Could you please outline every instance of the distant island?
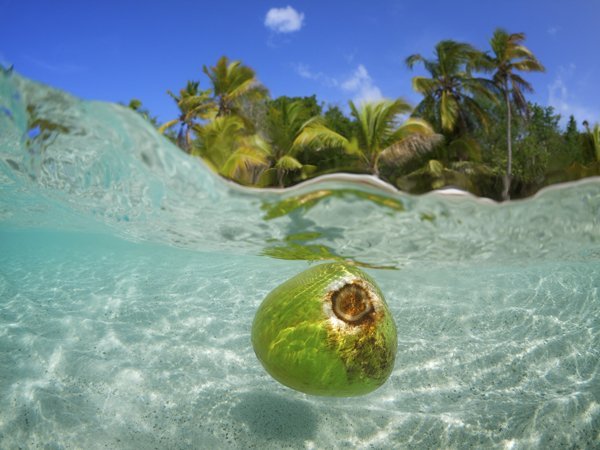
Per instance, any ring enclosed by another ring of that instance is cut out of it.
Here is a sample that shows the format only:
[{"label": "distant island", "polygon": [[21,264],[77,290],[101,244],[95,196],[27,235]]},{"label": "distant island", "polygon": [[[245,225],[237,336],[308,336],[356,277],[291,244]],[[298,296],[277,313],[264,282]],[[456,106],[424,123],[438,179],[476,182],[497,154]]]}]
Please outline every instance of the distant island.
[{"label": "distant island", "polygon": [[436,45],[431,58],[416,54],[406,57],[407,67],[421,65],[428,76],[413,76],[412,87],[423,98],[414,108],[402,99],[382,100],[357,104],[349,102],[349,115],[337,106],[322,104],[315,96],[270,98],[268,89],[258,81],[255,70],[241,62],[223,57],[213,66],[202,68],[210,87],[202,90],[199,81],[190,81],[176,94],[169,91],[179,110],[179,116],[163,124],[159,123],[138,99],[131,100],[128,106],[142,115],[184,151],[200,157],[218,174],[243,185],[262,187],[285,187],[319,175],[340,172],[373,174],[406,192],[421,193],[444,187],[457,187],[477,195],[499,200],[528,197],[546,185],[600,175],[600,125],[585,121],[579,125],[571,115],[564,130],[559,124],[561,118],[552,107],[531,103],[525,97],[534,87],[524,78],[528,72],[544,71],[544,66],[524,44],[525,34],[496,29],[489,41],[489,49],[481,50],[467,43],[445,40]]}]

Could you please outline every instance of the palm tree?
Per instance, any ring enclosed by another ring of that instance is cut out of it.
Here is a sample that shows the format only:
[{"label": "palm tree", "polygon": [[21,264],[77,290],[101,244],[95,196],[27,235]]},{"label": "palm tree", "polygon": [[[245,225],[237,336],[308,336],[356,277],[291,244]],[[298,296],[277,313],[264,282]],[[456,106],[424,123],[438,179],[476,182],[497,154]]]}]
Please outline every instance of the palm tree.
[{"label": "palm tree", "polygon": [[132,98],[127,105],[128,108],[136,112],[142,116],[146,120],[151,123],[154,127],[158,129],[159,127],[158,121],[156,117],[151,115],[148,109],[143,106],[142,101],[136,98]]},{"label": "palm tree", "polygon": [[469,44],[448,40],[442,40],[435,46],[435,59],[427,59],[419,54],[413,54],[406,59],[407,66],[412,69],[416,63],[422,63],[431,77],[417,76],[413,77],[412,81],[413,89],[425,97],[416,107],[412,115],[425,118],[429,120],[445,133],[454,136],[463,134],[473,126],[473,119],[487,127],[488,117],[485,111],[476,100],[477,96],[495,100],[494,92],[496,88],[491,81],[484,78],[474,77],[472,71],[480,66],[483,57],[482,53]]},{"label": "palm tree", "polygon": [[205,125],[195,124],[194,130],[198,138],[193,149],[193,154],[200,156],[213,170],[225,177],[244,184],[254,184],[262,170],[267,167],[269,163],[268,159],[269,155],[268,150],[261,147],[256,135],[248,135],[244,122],[240,117],[233,115],[217,117]]},{"label": "palm tree", "polygon": [[246,184],[275,185],[284,188],[286,175],[292,172],[298,172],[305,177],[316,167],[302,164],[296,156],[301,147],[293,145],[295,140],[311,117],[311,113],[301,101],[292,101],[286,98],[281,98],[269,105],[264,123],[265,136],[249,133],[245,121],[235,114],[219,116],[209,123],[201,126],[197,125],[194,129],[199,138],[195,151],[216,171],[224,176]]},{"label": "palm tree", "polygon": [[217,117],[234,114],[244,117],[242,109],[244,101],[260,100],[266,97],[268,92],[265,87],[260,84],[257,79],[254,70],[247,66],[242,65],[240,61],[230,61],[226,56],[222,56],[214,67],[203,67],[204,73],[209,77],[218,107]]},{"label": "palm tree", "polygon": [[211,90],[199,90],[199,82],[195,81],[188,81],[185,88],[180,90],[179,96],[177,96],[170,91],[166,91],[174,100],[179,108],[180,114],[178,118],[169,121],[160,126],[158,130],[162,134],[168,129],[179,124],[179,130],[177,136],[177,142],[178,146],[187,152],[191,152],[191,132],[197,119],[206,119],[214,114],[215,106],[211,99]]},{"label": "palm tree", "polygon": [[363,163],[367,171],[377,176],[379,175],[379,164],[382,159],[390,163],[401,164],[416,156],[430,151],[440,140],[441,136],[436,134],[426,121],[416,118],[410,118],[399,126],[397,120],[399,115],[409,113],[412,109],[403,99],[362,103],[358,108],[353,102],[349,102],[352,115],[358,124],[356,136],[343,136],[327,127],[321,120],[314,119],[307,124],[294,142],[294,147],[305,146],[315,147],[319,150],[329,148],[343,148],[350,154],[356,155]]},{"label": "palm tree", "polygon": [[512,107],[519,115],[528,115],[527,103],[524,96],[524,91],[533,92],[532,86],[514,71],[530,72],[535,71],[545,71],[544,67],[527,47],[522,44],[525,39],[525,33],[509,33],[498,27],[489,42],[494,56],[489,57],[487,62],[494,72],[493,81],[502,93],[506,105],[507,117],[507,165],[502,196],[503,200],[508,200],[511,182],[512,170],[512,144],[511,127]]},{"label": "palm tree", "polygon": [[297,157],[301,146],[294,144],[312,118],[311,112],[301,100],[292,101],[284,97],[270,103],[267,110],[265,128],[266,138],[255,137],[254,145],[270,156],[271,168],[264,172],[261,184],[271,184],[275,182],[280,187],[284,187],[286,174],[293,172],[298,172],[305,177],[317,167],[303,164]]}]

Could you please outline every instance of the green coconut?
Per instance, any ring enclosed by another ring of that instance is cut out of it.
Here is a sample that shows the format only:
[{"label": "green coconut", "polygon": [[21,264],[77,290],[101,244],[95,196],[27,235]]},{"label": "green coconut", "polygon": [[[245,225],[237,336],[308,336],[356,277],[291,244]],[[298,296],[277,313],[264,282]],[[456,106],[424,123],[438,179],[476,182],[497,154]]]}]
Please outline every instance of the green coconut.
[{"label": "green coconut", "polygon": [[330,263],[312,267],[278,286],[264,300],[257,311],[252,328],[252,342],[255,353],[267,372],[279,382],[293,389],[309,394],[325,396],[354,396],[366,394],[380,387],[387,379],[393,369],[397,346],[397,336],[396,327],[383,295],[373,280],[357,267],[342,263]]}]

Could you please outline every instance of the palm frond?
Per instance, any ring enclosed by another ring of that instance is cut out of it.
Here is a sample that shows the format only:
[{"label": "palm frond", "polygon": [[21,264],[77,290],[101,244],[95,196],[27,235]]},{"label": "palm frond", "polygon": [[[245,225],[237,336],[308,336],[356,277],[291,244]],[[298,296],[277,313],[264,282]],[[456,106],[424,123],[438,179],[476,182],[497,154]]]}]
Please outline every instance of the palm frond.
[{"label": "palm frond", "polygon": [[300,179],[304,180],[314,175],[318,170],[318,166],[314,165],[304,164],[300,170]]},{"label": "palm frond", "polygon": [[535,57],[531,50],[521,44],[522,40],[517,41],[511,39],[507,44],[506,59],[510,60],[527,59],[535,59]]},{"label": "palm frond", "polygon": [[511,93],[512,102],[518,112],[522,115],[527,118],[529,115],[529,109],[528,104],[523,94],[522,90],[518,89],[513,89]]},{"label": "palm frond", "polygon": [[252,147],[242,146],[232,153],[219,170],[220,173],[230,178],[241,178],[245,172],[250,172],[253,168],[263,166],[268,166],[268,161],[265,154]]},{"label": "palm frond", "polygon": [[302,168],[302,164],[298,160],[291,156],[285,155],[278,159],[275,165],[276,168],[281,169],[285,171],[289,171],[298,170]]},{"label": "palm frond", "polygon": [[249,91],[255,86],[257,82],[253,75],[252,78],[242,79],[235,83],[232,83],[230,90],[227,93],[228,97],[232,100],[236,99],[244,95]]},{"label": "palm frond", "polygon": [[432,126],[425,120],[419,118],[411,117],[404,122],[392,133],[390,135],[389,139],[394,142],[405,138],[411,135],[416,134],[424,136],[432,136],[436,134]]},{"label": "palm frond", "polygon": [[[319,128],[319,123],[315,122],[310,116],[311,112],[302,101],[291,101],[284,98],[279,101],[273,102],[267,111],[266,124],[268,139],[273,147],[275,159],[288,154],[293,154],[304,147],[313,146],[319,146],[317,136]],[[306,128],[306,133],[302,132]]]},{"label": "palm frond", "polygon": [[486,130],[489,128],[489,115],[487,111],[483,108],[481,106],[478,102],[473,99],[469,97],[464,97],[463,100],[465,106],[468,111],[477,118],[477,119]]},{"label": "palm frond", "polygon": [[273,157],[273,151],[272,147],[269,142],[257,134],[253,134],[253,135],[245,137],[241,140],[240,147],[245,147],[253,149],[253,151],[258,152],[262,154],[266,157]]},{"label": "palm frond", "polygon": [[451,141],[448,147],[450,151],[456,155],[468,155],[468,159],[471,161],[476,161],[480,162],[482,158],[481,148],[477,140],[467,136],[459,137]]},{"label": "palm frond", "polygon": [[431,123],[433,118],[435,118],[435,112],[434,114],[435,106],[435,99],[431,96],[427,96],[418,104],[417,104],[412,113],[412,117],[422,118],[427,120]]},{"label": "palm frond", "polygon": [[321,150],[325,148],[346,148],[349,143],[348,139],[327,127],[326,125],[318,121],[313,121],[306,124],[293,142],[292,149],[295,150],[305,147],[313,148],[316,150]]},{"label": "palm frond", "polygon": [[525,80],[518,74],[513,73],[508,77],[509,84],[514,92],[516,90],[528,92],[533,92],[533,88],[531,84]]},{"label": "palm frond", "polygon": [[174,119],[165,123],[158,128],[158,132],[162,134],[168,129],[174,126],[178,123],[179,123],[179,119]]},{"label": "palm frond", "polygon": [[402,165],[415,158],[424,156],[431,152],[444,138],[438,134],[429,135],[413,134],[396,142],[381,152],[381,159],[390,164],[398,165]]},{"label": "palm frond", "polygon": [[263,171],[260,175],[256,184],[256,185],[260,187],[264,187],[276,185],[277,181],[277,168],[270,168]]},{"label": "palm frond", "polygon": [[441,94],[440,107],[440,116],[442,129],[449,132],[453,130],[458,119],[459,113],[459,106],[454,96],[449,93],[445,91]]},{"label": "palm frond", "polygon": [[210,160],[216,167],[221,168],[237,148],[240,140],[246,132],[246,129],[243,122],[239,117],[233,116],[221,116],[204,125],[195,125],[193,129],[199,137],[196,152],[206,159]]},{"label": "palm frond", "polygon": [[533,72],[535,71],[540,72],[544,72],[545,68],[537,59],[533,58],[529,58],[513,63],[513,67],[518,70],[525,72]]},{"label": "palm frond", "polygon": [[434,159],[430,160],[429,160],[425,167],[426,171],[431,174],[435,176],[441,176],[445,168],[443,164],[439,161]]},{"label": "palm frond", "polygon": [[487,99],[495,103],[497,103],[501,92],[496,83],[490,80],[485,78],[470,78],[463,80],[463,86],[464,90],[470,93]]},{"label": "palm frond", "polygon": [[412,64],[418,61],[423,62],[425,68],[429,73],[431,77],[417,76],[413,77],[412,83],[413,89],[425,96],[413,112],[413,116],[423,117],[447,133],[462,132],[468,124],[468,112],[464,110],[463,98],[481,97],[494,101],[497,90],[496,85],[491,81],[484,78],[477,78],[472,74],[476,71],[491,71],[494,60],[490,55],[483,53],[467,43],[450,40],[444,40],[437,43],[434,50],[435,59],[427,60],[419,55],[413,55],[408,62]]},{"label": "palm frond", "polygon": [[167,94],[177,103],[179,102],[179,97],[174,94],[171,90],[167,90]]},{"label": "palm frond", "polygon": [[415,76],[412,80],[412,86],[413,90],[422,94],[426,96],[430,96],[434,95],[435,91],[440,87],[439,81],[435,79],[419,76]]},{"label": "palm frond", "polygon": [[412,69],[417,62],[423,62],[426,60],[419,54],[413,54],[406,58],[405,63],[409,69]]},{"label": "palm frond", "polygon": [[214,96],[218,99],[219,107],[218,115],[230,115],[232,111],[242,99],[247,97],[260,98],[267,95],[267,90],[257,81],[255,71],[247,66],[242,65],[240,61],[230,61],[225,55],[218,60],[216,65],[212,67],[203,66],[203,71],[209,78],[212,85]]},{"label": "palm frond", "polygon": [[434,147],[442,141],[443,137],[435,132],[429,123],[421,119],[414,118],[410,118],[395,131],[392,136],[393,143],[381,152],[381,158],[387,162],[398,165],[403,164],[414,158],[422,156],[432,151]]}]

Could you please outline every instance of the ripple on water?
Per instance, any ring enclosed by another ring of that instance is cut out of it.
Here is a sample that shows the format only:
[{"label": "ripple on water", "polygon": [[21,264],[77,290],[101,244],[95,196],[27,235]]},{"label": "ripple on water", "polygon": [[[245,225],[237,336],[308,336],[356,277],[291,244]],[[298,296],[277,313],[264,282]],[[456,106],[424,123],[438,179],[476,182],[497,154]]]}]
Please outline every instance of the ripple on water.
[{"label": "ripple on water", "polygon": [[[59,134],[31,143],[21,139],[26,125],[26,103],[12,115],[23,119],[7,122],[0,116],[0,172],[0,239],[0,405],[0,448],[37,447],[64,448],[317,448],[600,448],[600,183],[592,181],[545,192],[533,200],[497,205],[464,196],[410,196],[385,190],[368,178],[324,179],[281,193],[237,189],[208,174],[207,168],[172,147],[135,114],[114,105],[83,102],[57,91],[18,78],[12,87],[0,86],[0,94],[17,89],[40,117],[58,125]],[[331,399],[305,396],[279,385],[266,374],[253,354],[249,332],[257,307],[270,290],[307,267],[307,261],[293,261],[299,254],[308,259],[351,257],[366,266],[397,270],[367,270],[380,284],[397,323],[399,343],[395,369],[384,387],[360,399]]]}]

